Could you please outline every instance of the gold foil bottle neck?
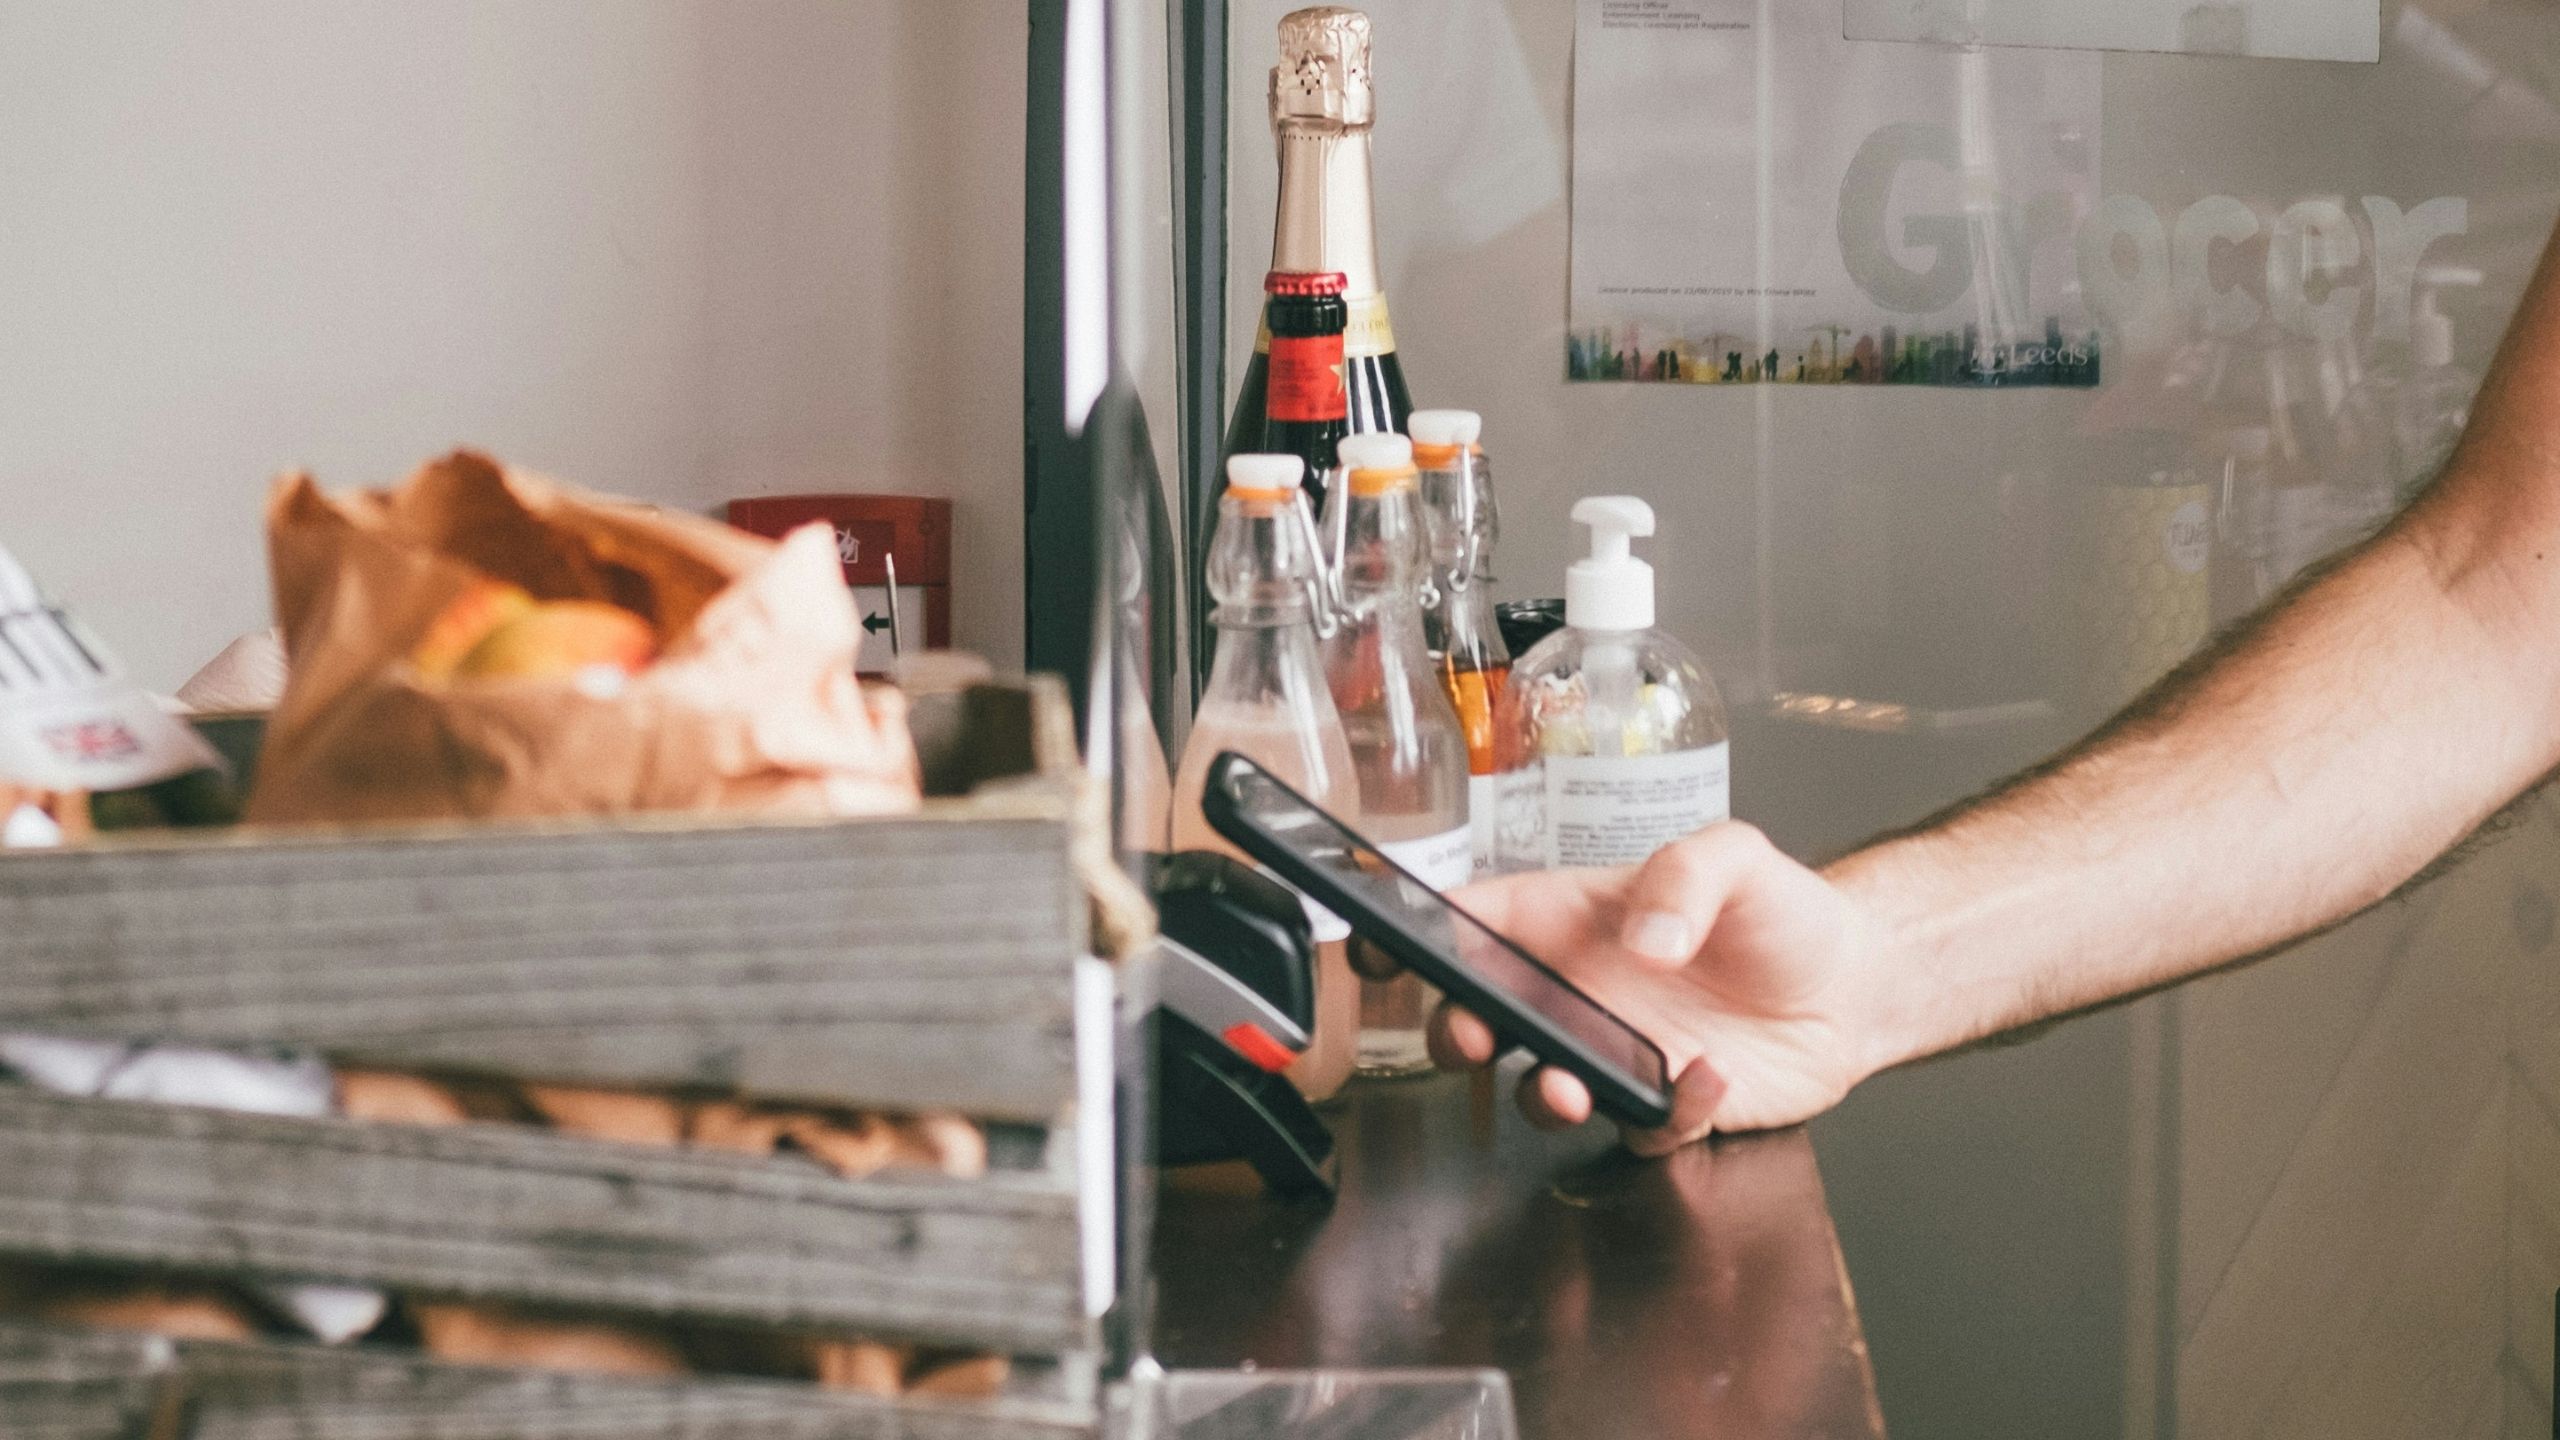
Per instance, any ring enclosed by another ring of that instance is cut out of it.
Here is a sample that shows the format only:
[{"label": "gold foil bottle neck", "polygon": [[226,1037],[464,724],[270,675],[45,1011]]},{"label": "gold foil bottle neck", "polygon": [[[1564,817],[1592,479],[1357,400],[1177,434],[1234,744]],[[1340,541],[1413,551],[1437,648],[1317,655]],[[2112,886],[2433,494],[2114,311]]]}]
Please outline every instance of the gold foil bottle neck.
[{"label": "gold foil bottle neck", "polygon": [[1274,127],[1316,125],[1351,130],[1368,129],[1375,115],[1370,70],[1370,19],[1364,12],[1340,6],[1315,6],[1291,12],[1278,25],[1281,62],[1271,71],[1270,102]]}]

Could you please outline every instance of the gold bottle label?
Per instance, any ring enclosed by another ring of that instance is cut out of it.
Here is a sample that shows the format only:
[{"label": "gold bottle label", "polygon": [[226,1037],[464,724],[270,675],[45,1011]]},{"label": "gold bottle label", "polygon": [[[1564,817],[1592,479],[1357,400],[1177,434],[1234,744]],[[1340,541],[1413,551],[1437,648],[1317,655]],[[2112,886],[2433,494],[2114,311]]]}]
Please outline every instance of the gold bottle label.
[{"label": "gold bottle label", "polygon": [[[1348,317],[1342,350],[1346,358],[1372,358],[1394,353],[1396,346],[1385,296],[1381,292],[1347,299]],[[1272,336],[1266,318],[1258,324],[1255,347],[1256,353],[1269,355]]]}]

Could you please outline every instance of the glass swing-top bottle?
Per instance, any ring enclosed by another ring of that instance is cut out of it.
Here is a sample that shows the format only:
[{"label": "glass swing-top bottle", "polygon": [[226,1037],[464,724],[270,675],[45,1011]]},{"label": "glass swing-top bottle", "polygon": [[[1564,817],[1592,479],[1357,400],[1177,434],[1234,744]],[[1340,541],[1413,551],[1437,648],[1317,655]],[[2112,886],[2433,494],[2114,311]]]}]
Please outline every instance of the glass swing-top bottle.
[{"label": "glass swing-top bottle", "polygon": [[[1233,456],[1205,569],[1216,631],[1214,658],[1173,785],[1171,837],[1175,849],[1207,849],[1245,857],[1206,823],[1201,804],[1210,765],[1222,751],[1237,751],[1348,824],[1360,824],[1360,791],[1345,730],[1328,681],[1318,633],[1334,624],[1302,485],[1306,467],[1296,455]],[[1316,1019],[1311,1048],[1289,1069],[1289,1077],[1309,1099],[1323,1099],[1338,1089],[1354,1068],[1361,992],[1345,953],[1349,927],[1329,910],[1307,902],[1317,944]]]},{"label": "glass swing-top bottle", "polygon": [[[1429,540],[1411,441],[1398,434],[1363,434],[1341,441],[1342,481],[1333,503],[1339,507],[1338,618],[1328,645],[1329,676],[1358,787],[1362,832],[1395,862],[1435,889],[1453,888],[1471,877],[1467,746],[1459,721],[1426,650],[1423,617],[1431,573]],[[1412,1074],[1431,1068],[1423,1035],[1431,998],[1427,985],[1410,973],[1362,983],[1358,1068],[1365,1074]]]},{"label": "glass swing-top bottle", "polygon": [[1431,540],[1432,585],[1438,593],[1424,615],[1426,644],[1460,723],[1468,754],[1472,876],[1483,879],[1499,868],[1497,787],[1504,768],[1502,703],[1512,661],[1492,603],[1491,559],[1499,529],[1488,466],[1480,443],[1481,416],[1464,410],[1419,410],[1409,424]]}]

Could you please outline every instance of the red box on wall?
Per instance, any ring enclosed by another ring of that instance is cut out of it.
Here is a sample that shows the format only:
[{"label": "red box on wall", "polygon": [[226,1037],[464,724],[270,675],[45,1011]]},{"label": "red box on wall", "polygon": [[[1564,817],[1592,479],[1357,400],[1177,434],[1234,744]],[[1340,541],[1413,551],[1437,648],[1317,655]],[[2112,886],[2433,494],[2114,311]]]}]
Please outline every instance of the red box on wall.
[{"label": "red box on wall", "polygon": [[938,649],[950,646],[952,504],[944,498],[845,494],[748,497],[730,501],[725,509],[728,522],[752,533],[775,538],[812,521],[825,521],[834,529],[847,585],[853,589],[866,632],[857,667],[865,675],[886,673],[890,667],[887,594],[889,563],[894,556],[904,640],[910,649]]}]

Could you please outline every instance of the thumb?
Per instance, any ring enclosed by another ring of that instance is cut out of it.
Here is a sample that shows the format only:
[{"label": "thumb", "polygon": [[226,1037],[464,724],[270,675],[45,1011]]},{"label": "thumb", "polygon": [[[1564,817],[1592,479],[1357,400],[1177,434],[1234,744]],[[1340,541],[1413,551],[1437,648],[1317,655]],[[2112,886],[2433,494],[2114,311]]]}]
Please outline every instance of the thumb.
[{"label": "thumb", "polygon": [[1659,849],[1634,872],[1623,889],[1619,945],[1639,959],[1660,968],[1679,968],[1694,959],[1726,902],[1751,868],[1776,852],[1757,828],[1728,820]]},{"label": "thumb", "polygon": [[1672,1088],[1671,1118],[1658,1129],[1625,1132],[1624,1141],[1632,1152],[1650,1158],[1663,1156],[1712,1132],[1714,1116],[1726,1093],[1727,1083],[1702,1057],[1693,1060],[1679,1074]]}]

